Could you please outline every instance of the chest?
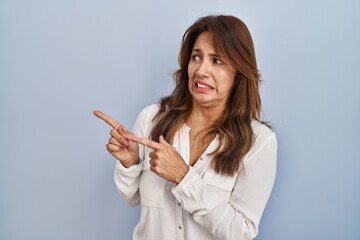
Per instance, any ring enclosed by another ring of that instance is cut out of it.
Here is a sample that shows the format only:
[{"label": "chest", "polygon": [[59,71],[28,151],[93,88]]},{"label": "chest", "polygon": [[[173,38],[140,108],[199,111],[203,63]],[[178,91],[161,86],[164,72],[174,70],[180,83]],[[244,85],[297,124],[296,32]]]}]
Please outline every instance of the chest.
[{"label": "chest", "polygon": [[[174,137],[173,145],[181,155],[185,161],[189,164],[204,181],[199,181],[207,185],[207,190],[224,199],[224,201],[229,201],[230,195],[234,187],[236,176],[230,177],[226,176],[222,176],[214,172],[214,170],[210,168],[211,158],[210,153],[214,151],[218,146],[219,142],[217,138],[208,139],[204,142],[202,138],[198,137],[193,133],[191,133],[190,128],[184,126]],[[143,166],[139,186],[142,206],[146,206],[160,208],[166,208],[166,202],[176,201],[172,193],[170,188],[167,187],[167,181],[158,176],[150,170],[149,153],[154,150],[145,147]],[[170,206],[178,206],[171,202]]]},{"label": "chest", "polygon": [[212,141],[214,137],[209,135],[207,135],[204,133],[198,133],[194,131],[190,130],[189,135],[189,166],[193,166],[204,153]]}]

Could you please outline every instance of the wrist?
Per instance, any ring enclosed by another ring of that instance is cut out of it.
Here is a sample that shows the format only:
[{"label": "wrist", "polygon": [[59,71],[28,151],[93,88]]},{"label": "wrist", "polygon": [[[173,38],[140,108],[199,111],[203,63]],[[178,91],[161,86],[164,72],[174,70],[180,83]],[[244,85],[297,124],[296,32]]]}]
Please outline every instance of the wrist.
[{"label": "wrist", "polygon": [[179,173],[179,174],[176,180],[175,181],[176,184],[179,184],[186,175],[187,174],[189,170],[189,166],[187,165],[185,165]]},{"label": "wrist", "polygon": [[131,166],[139,163],[139,158],[138,158],[132,161],[127,162],[123,162],[119,160],[122,165],[126,168],[132,167]]}]

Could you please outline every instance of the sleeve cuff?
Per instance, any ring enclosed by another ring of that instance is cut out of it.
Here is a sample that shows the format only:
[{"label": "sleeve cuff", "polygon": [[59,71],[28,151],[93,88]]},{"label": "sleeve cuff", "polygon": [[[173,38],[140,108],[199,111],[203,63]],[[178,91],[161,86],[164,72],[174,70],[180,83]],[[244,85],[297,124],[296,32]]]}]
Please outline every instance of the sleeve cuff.
[{"label": "sleeve cuff", "polygon": [[200,191],[195,190],[198,189],[198,190],[202,189],[202,180],[196,171],[195,171],[190,165],[189,170],[185,176],[180,183],[172,188],[172,192],[175,197],[186,210],[189,200],[192,201],[196,201],[200,198],[199,194],[201,194]]},{"label": "sleeve cuff", "polygon": [[138,176],[141,172],[142,168],[142,162],[133,165],[128,168],[124,167],[119,161],[117,161],[116,166],[116,171],[120,173],[130,177],[134,177]]}]

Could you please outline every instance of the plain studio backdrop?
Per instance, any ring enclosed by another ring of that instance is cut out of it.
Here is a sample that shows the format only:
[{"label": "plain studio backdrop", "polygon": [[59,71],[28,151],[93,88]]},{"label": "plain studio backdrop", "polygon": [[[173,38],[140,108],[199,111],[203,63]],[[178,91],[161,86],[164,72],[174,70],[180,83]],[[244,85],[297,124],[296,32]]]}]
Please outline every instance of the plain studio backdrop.
[{"label": "plain studio backdrop", "polygon": [[94,109],[99,109],[111,115],[131,129],[139,110],[171,92],[174,86],[172,74],[177,68],[177,58],[182,34],[198,17],[213,13],[236,15],[247,24],[252,34],[263,82],[261,89],[264,119],[270,121],[278,137],[278,167],[276,183],[261,222],[258,240],[344,239],[349,240],[360,240],[360,127],[360,46],[360,1],[293,1],[238,0],[234,1],[187,0],[183,1],[47,0],[0,0],[0,106],[1,110],[0,143],[0,240],[50,240],[76,239],[99,240],[131,239],[133,229],[139,218],[139,208],[128,207],[116,192],[113,177],[115,161],[105,150],[111,128],[91,114]]}]

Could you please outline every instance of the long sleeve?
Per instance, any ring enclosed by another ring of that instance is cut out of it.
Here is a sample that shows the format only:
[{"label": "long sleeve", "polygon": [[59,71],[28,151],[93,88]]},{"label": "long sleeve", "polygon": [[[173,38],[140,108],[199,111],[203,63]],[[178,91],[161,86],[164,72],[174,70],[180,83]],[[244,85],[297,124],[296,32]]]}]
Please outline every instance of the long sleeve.
[{"label": "long sleeve", "polygon": [[[131,166],[128,168],[124,167],[119,161],[117,161],[114,174],[114,179],[117,190],[122,197],[129,205],[134,207],[140,203],[140,198],[139,187],[140,177],[143,167],[143,163],[145,152],[144,146],[139,145],[139,163]],[[150,137],[149,136],[151,129],[152,120],[157,111],[156,105],[151,105],[140,112],[134,124],[133,133],[137,136],[144,138]]]},{"label": "long sleeve", "polygon": [[[244,166],[232,184],[231,178],[222,176],[214,173],[208,182],[205,176],[202,178],[192,167],[180,183],[172,189],[173,194],[185,210],[192,214],[194,220],[205,228],[212,234],[215,239],[243,239],[241,240],[253,239],[258,233],[258,226],[265,207],[273,187],[276,173],[277,144],[275,134],[269,131],[266,134],[261,136],[259,141],[256,142],[252,152],[251,150],[244,161]],[[229,191],[230,197],[224,200],[224,192]]]},{"label": "long sleeve", "polygon": [[116,188],[118,192],[122,197],[130,206],[134,207],[139,204],[140,200],[140,196],[138,188],[139,188],[139,178],[141,173],[142,167],[142,163],[137,164],[132,166],[128,168],[126,168],[118,161],[117,161],[114,175],[114,179],[116,186]]}]

